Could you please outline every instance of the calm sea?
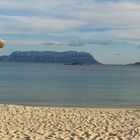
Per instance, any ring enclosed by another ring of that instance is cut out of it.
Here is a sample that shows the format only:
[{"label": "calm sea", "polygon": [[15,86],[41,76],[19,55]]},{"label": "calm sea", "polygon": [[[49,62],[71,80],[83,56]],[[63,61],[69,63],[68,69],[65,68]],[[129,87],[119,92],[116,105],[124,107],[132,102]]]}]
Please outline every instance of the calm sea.
[{"label": "calm sea", "polygon": [[99,66],[95,65],[85,66],[72,66],[59,64],[31,63],[0,63],[0,103],[24,104],[41,105],[50,105],[57,106],[55,105],[66,106],[140,106],[140,66]]}]

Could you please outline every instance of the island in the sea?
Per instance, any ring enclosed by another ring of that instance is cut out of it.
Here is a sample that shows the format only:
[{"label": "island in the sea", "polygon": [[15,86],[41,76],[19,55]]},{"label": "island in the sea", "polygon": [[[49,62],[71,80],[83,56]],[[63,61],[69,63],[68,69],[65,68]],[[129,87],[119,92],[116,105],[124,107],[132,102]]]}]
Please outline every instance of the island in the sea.
[{"label": "island in the sea", "polygon": [[64,64],[67,65],[82,65],[80,66],[85,65],[89,65],[87,64],[86,64],[81,61],[74,61],[76,62],[66,63]]},{"label": "island in the sea", "polygon": [[93,64],[102,64],[96,60],[92,55],[86,52],[69,51],[62,52],[46,51],[28,51],[24,52],[16,51],[8,55],[0,56],[0,62],[39,62],[56,63],[60,63],[76,65]]}]

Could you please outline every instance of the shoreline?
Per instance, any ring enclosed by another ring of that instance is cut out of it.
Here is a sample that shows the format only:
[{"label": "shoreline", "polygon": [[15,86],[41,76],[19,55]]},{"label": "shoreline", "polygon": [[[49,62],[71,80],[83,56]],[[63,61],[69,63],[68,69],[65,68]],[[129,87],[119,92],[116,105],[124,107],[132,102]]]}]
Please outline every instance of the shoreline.
[{"label": "shoreline", "polygon": [[15,105],[0,104],[0,114],[1,112],[0,119],[0,139],[11,140],[22,140],[26,139],[31,140],[52,140],[50,139],[57,140],[61,139],[64,140],[97,140],[102,139],[106,140],[110,139],[123,140],[129,139],[136,140],[140,140],[140,108],[88,108],[66,107],[52,107],[48,106],[44,107],[35,106]]},{"label": "shoreline", "polygon": [[140,105],[95,105],[97,106],[93,105],[94,106],[90,105],[68,105],[64,104],[66,105],[62,104],[64,105],[60,104],[43,104],[39,103],[41,104],[36,104],[30,103],[32,104],[26,103],[28,104],[24,103],[26,104],[22,103],[21,104],[19,103],[0,103],[0,105],[9,105],[18,106],[33,107],[42,107],[46,108],[44,107],[51,108],[75,108],[79,109],[77,108],[81,109],[79,108],[87,109],[85,108],[96,109],[103,109],[101,108],[105,109],[109,108],[107,109],[140,109]]}]

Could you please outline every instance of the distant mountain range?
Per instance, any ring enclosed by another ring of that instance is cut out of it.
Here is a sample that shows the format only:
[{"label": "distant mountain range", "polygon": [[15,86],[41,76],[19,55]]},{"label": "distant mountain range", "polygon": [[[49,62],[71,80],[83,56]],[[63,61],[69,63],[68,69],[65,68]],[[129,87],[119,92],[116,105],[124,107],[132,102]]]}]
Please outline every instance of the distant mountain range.
[{"label": "distant mountain range", "polygon": [[82,52],[70,51],[62,52],[46,51],[28,51],[24,52],[16,51],[7,56],[5,54],[4,56],[0,56],[0,61],[3,62],[39,62],[56,63],[76,63],[78,62],[84,64],[102,64],[96,60],[92,55],[86,52]]}]

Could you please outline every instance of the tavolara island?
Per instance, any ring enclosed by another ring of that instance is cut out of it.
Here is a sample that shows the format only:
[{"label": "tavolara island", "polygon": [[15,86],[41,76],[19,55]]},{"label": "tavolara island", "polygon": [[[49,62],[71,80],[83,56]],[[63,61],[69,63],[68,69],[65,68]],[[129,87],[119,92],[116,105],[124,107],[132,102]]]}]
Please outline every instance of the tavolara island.
[{"label": "tavolara island", "polygon": [[63,52],[46,51],[28,51],[24,52],[16,51],[7,56],[5,54],[4,56],[0,56],[0,61],[5,62],[39,62],[56,63],[75,63],[79,62],[81,65],[81,63],[86,64],[102,64],[96,60],[95,59],[92,55],[86,52],[67,51]]}]

